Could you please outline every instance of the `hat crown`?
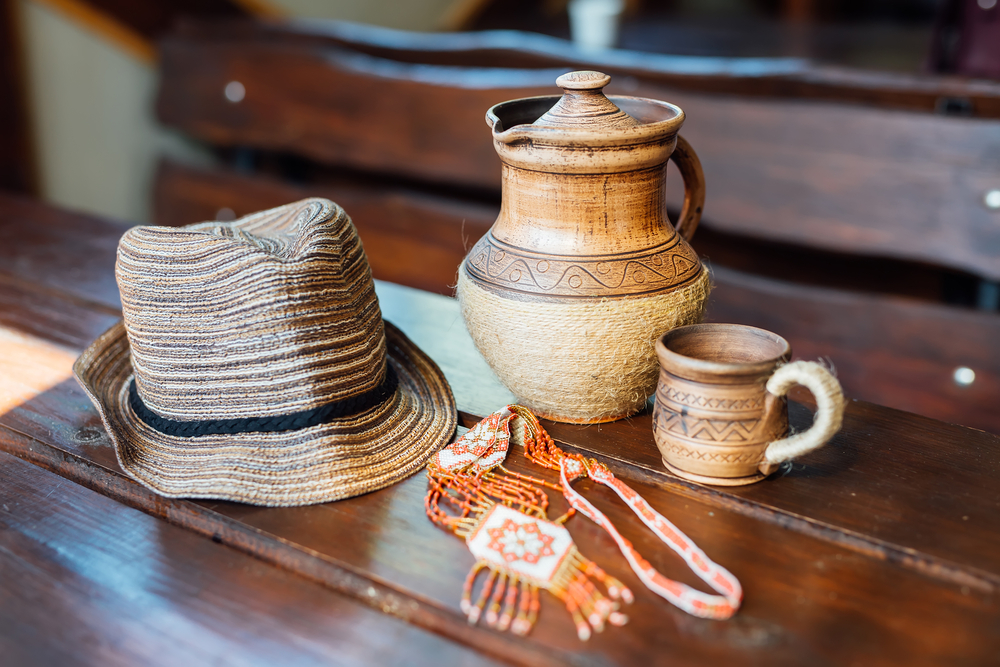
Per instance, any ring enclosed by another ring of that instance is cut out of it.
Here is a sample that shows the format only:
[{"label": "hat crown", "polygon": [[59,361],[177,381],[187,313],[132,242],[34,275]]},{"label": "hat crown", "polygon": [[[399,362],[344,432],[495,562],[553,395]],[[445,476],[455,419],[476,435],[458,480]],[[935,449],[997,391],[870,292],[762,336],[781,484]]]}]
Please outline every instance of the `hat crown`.
[{"label": "hat crown", "polygon": [[379,386],[386,375],[386,345],[382,319],[368,263],[352,221],[340,207],[325,199],[308,199],[229,222],[206,222],[180,228],[135,227],[122,236],[116,268],[137,391],[145,404],[159,416],[179,421],[271,417],[308,410],[365,393]]}]

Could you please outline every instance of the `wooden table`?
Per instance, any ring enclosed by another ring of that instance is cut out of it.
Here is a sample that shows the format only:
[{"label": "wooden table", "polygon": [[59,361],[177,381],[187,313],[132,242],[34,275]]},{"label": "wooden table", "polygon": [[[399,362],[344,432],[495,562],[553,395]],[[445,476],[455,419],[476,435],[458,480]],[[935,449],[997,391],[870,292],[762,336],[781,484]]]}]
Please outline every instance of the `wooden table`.
[{"label": "wooden table", "polygon": [[[708,488],[666,474],[653,443],[648,411],[629,420],[598,426],[550,425],[559,446],[596,455],[743,582],[746,603],[734,619],[722,623],[689,617],[642,587],[606,533],[580,516],[568,525],[582,552],[636,591],[628,625],[608,630],[581,644],[567,614],[554,599],[544,598],[539,624],[527,640],[467,624],[457,608],[462,583],[473,560],[462,542],[432,525],[423,514],[424,476],[357,498],[313,507],[268,509],[223,502],[161,499],[123,474],[96,412],[71,375],[71,363],[86,345],[120,316],[113,253],[124,226],[0,194],[0,664],[312,664],[489,664],[493,662],[596,665],[721,664],[979,664],[1000,662],[1000,437],[861,402],[850,402],[842,431],[829,446],[786,467],[778,478],[740,489]],[[441,365],[453,386],[465,427],[511,399],[471,347],[454,300],[387,283],[377,285],[383,311]],[[679,559],[656,542],[609,491],[584,481],[579,486],[663,574],[696,584]],[[792,403],[791,423],[803,428],[810,419],[807,407]],[[513,453],[511,467],[528,470],[522,455]]]}]

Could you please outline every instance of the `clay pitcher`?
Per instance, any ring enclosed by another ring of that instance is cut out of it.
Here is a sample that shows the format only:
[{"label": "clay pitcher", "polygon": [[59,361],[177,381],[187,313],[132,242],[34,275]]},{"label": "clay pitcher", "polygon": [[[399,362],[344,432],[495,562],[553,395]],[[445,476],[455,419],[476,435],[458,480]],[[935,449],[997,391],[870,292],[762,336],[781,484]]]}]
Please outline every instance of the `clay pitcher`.
[{"label": "clay pitcher", "polygon": [[[701,321],[709,287],[708,273],[688,243],[698,224],[704,199],[704,181],[698,157],[678,133],[685,116],[678,106],[655,100],[602,94],[611,77],[597,72],[572,72],[556,79],[564,95],[513,100],[493,106],[486,115],[502,165],[503,195],[501,211],[493,227],[471,250],[459,269],[458,295],[467,328],[487,362],[520,402],[543,417],[576,424],[617,420],[641,410],[655,389],[658,370],[654,341],[671,328]],[[676,231],[666,216],[665,185],[667,161],[677,164],[685,184],[685,198]]]}]

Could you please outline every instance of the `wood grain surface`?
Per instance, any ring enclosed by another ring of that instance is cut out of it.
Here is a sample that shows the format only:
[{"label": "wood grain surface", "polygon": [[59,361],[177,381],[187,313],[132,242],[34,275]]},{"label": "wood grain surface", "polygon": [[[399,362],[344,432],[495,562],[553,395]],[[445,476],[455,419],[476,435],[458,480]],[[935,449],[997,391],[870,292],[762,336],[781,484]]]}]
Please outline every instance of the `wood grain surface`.
[{"label": "wood grain surface", "polygon": [[[811,98],[742,97],[680,88],[634,74],[614,77],[606,92],[665,100],[679,105],[687,115],[681,132],[701,158],[708,192],[704,221],[711,228],[841,252],[912,260],[963,270],[994,281],[1000,279],[1000,214],[984,205],[984,195],[996,186],[996,148],[1000,143],[1000,119],[944,116],[909,110],[877,108]],[[448,66],[380,58],[361,52],[283,39],[230,40],[194,35],[174,37],[163,43],[162,79],[157,106],[161,121],[211,145],[283,151],[329,165],[469,188],[499,190],[500,169],[483,116],[487,109],[504,100],[555,93],[554,78],[576,63],[555,60],[545,69],[521,68],[498,52],[487,68],[460,63],[459,48]],[[233,104],[221,92],[234,79],[245,85],[245,99]],[[756,77],[752,80],[766,91],[766,82]]]},{"label": "wood grain surface", "polygon": [[[419,474],[393,487],[346,501],[302,508],[268,509],[229,503],[162,499],[122,474],[95,410],[67,372],[82,340],[109,315],[108,295],[81,296],[43,285],[46,294],[98,314],[73,330],[69,318],[49,320],[58,333],[27,323],[36,311],[36,295],[25,286],[9,307],[23,314],[0,325],[6,337],[17,338],[32,362],[20,365],[3,360],[0,387],[22,392],[0,412],[0,449],[49,471],[1,458],[0,472],[19,481],[0,485],[8,511],[0,564],[22,570],[39,543],[51,544],[46,574],[24,579],[13,590],[18,598],[41,596],[40,608],[67,615],[72,632],[92,631],[95,655],[118,635],[110,625],[81,625],[101,610],[128,620],[126,638],[142,638],[156,628],[159,643],[197,623],[185,636],[205,638],[205,650],[179,640],[173,648],[209,658],[214,646],[234,647],[263,662],[280,646],[307,661],[335,647],[347,656],[377,655],[371,638],[385,632],[395,650],[384,655],[462,662],[469,654],[457,643],[509,661],[537,664],[649,664],[735,661],[745,664],[900,664],[984,664],[1000,658],[1000,585],[996,477],[1000,463],[1000,437],[856,401],[848,407],[844,429],[830,445],[801,459],[776,478],[742,489],[716,489],[683,482],[660,469],[647,412],[631,420],[590,427],[547,425],[563,447],[596,454],[742,581],[746,604],[732,621],[720,623],[688,617],[641,587],[608,536],[579,516],[568,523],[581,551],[637,591],[628,626],[608,630],[581,645],[562,606],[545,598],[539,626],[527,640],[468,626],[457,608],[462,582],[473,559],[461,541],[431,525],[422,512],[426,483]],[[509,400],[475,364],[475,354],[459,331],[456,303],[444,297],[383,283],[378,286],[384,312],[440,363],[453,386],[467,427],[480,414]],[[674,555],[655,540],[608,490],[583,482],[578,485],[657,568],[672,577],[694,582]],[[100,655],[142,658],[142,649],[123,639]],[[143,611],[166,605],[165,629],[131,606],[146,600]],[[14,626],[41,633],[39,616],[22,614]],[[790,421],[800,428],[809,422],[808,410],[794,403]],[[540,474],[515,451],[509,463],[513,470]],[[61,651],[54,639],[38,634],[38,650]],[[53,273],[73,264],[71,252],[51,264]],[[20,604],[3,597],[2,612],[8,618]],[[348,627],[362,627],[360,636],[346,635]],[[4,263],[0,275],[18,278]],[[53,210],[37,204],[40,219]],[[302,639],[326,631],[323,641]],[[266,614],[268,628],[254,632]]]},{"label": "wood grain surface", "polygon": [[932,112],[954,102],[975,116],[1000,118],[1000,83],[952,76],[932,76],[826,66],[800,58],[742,58],[677,56],[654,53],[617,50],[596,54],[580,51],[567,41],[543,35],[508,30],[442,34],[401,31],[366,25],[326,21],[290,23],[206,22],[185,24],[177,34],[190,39],[208,39],[237,46],[258,43],[356,52],[398,62],[481,68],[498,67],[532,69],[597,70],[685,90],[714,92],[745,96],[808,98]]},{"label": "wood grain surface", "polygon": [[100,664],[104,665],[201,664],[473,665],[494,664],[487,657],[385,615],[289,572],[123,505],[9,454],[0,453],[0,659],[6,665]]},{"label": "wood grain surface", "polygon": [[108,267],[113,265],[119,238],[130,225],[123,223],[39,205],[32,199],[0,193],[2,216],[0,220],[0,271],[10,279],[30,283],[33,288],[56,291],[61,295],[69,295],[77,302],[111,307],[114,313],[120,311],[120,301],[113,271],[109,272]]}]

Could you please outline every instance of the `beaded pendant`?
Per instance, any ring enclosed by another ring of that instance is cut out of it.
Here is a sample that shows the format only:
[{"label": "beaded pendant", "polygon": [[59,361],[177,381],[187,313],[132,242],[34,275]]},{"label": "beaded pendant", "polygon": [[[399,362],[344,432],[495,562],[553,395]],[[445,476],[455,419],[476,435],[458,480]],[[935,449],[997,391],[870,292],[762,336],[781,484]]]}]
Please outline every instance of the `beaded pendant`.
[{"label": "beaded pendant", "polygon": [[[621,602],[630,603],[634,597],[627,587],[580,554],[563,523],[578,510],[603,527],[615,539],[630,565],[646,586],[694,616],[719,619],[729,618],[739,606],[743,594],[738,581],[727,571],[714,563],[682,533],[598,461],[561,451],[530,411],[514,404],[487,417],[454,443],[437,453],[428,466],[429,488],[425,503],[430,520],[462,537],[477,560],[464,585],[461,608],[473,625],[482,618],[490,627],[523,635],[531,630],[539,610],[539,590],[545,589],[562,601],[573,618],[579,638],[584,641],[607,624],[622,625],[628,618],[618,611]],[[605,516],[572,488],[571,481],[585,476],[606,485],[617,493],[656,535],[685,559],[691,569],[722,595],[707,594],[660,575],[643,559]],[[520,440],[527,457],[538,465],[560,471],[560,485],[508,470],[502,466],[512,439]],[[572,508],[556,520],[547,519],[548,498],[544,487],[562,491]],[[485,569],[486,580],[475,602],[471,601],[475,581]],[[594,584],[604,587],[606,595]]]}]

